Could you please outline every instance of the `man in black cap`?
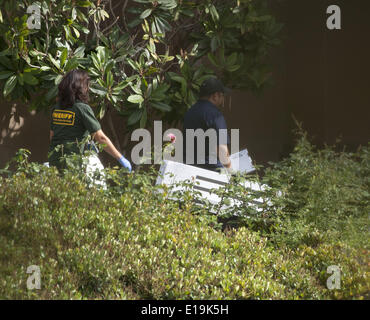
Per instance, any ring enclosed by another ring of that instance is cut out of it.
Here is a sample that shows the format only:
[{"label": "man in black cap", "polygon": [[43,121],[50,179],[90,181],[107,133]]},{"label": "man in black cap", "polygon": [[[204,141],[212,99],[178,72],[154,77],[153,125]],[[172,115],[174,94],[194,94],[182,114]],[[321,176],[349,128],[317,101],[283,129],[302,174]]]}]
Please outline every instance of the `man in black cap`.
[{"label": "man in black cap", "polygon": [[228,149],[229,139],[226,122],[223,115],[219,109],[224,103],[224,95],[231,92],[216,78],[211,78],[203,82],[200,88],[200,99],[185,113],[183,131],[184,143],[184,163],[197,166],[206,169],[216,171],[220,171],[224,168],[231,169],[231,163]]}]

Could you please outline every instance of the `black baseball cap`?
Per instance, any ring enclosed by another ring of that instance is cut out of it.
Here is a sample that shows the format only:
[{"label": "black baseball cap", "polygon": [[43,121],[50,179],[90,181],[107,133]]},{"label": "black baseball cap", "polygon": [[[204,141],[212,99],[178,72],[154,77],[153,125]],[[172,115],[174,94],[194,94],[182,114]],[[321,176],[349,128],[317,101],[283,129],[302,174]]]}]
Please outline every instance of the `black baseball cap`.
[{"label": "black baseball cap", "polygon": [[232,93],[230,89],[225,87],[222,82],[218,79],[213,77],[208,79],[203,82],[200,88],[200,97],[205,97],[217,92],[221,92],[225,94],[227,94]]}]

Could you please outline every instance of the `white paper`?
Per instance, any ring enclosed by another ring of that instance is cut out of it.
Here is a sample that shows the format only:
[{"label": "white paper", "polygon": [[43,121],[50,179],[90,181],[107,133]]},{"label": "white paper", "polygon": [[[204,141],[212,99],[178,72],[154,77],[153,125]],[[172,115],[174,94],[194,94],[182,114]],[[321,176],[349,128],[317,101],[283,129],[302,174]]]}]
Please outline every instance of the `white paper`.
[{"label": "white paper", "polygon": [[252,159],[249,157],[247,148],[237,153],[232,154],[230,157],[232,170],[237,171],[243,173],[248,173],[254,171],[255,169],[252,163]]}]

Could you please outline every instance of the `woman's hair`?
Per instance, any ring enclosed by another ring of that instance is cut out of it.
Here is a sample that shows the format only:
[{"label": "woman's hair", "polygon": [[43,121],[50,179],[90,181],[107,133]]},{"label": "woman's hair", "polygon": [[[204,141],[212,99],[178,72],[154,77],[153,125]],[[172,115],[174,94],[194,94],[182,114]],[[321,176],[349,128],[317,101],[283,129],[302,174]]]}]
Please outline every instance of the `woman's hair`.
[{"label": "woman's hair", "polygon": [[73,106],[77,99],[85,103],[88,103],[89,97],[89,77],[87,72],[82,70],[72,70],[65,75],[62,80],[58,87],[59,91],[58,96],[60,106],[59,107],[63,109]]}]

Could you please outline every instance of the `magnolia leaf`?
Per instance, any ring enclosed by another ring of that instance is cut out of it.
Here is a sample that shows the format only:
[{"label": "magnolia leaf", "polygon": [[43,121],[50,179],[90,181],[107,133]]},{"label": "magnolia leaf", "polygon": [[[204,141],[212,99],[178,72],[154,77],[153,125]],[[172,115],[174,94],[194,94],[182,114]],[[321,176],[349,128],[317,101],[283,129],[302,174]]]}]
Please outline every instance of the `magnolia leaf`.
[{"label": "magnolia leaf", "polygon": [[29,73],[25,73],[24,72],[23,77],[24,82],[30,85],[37,85],[39,83],[38,79]]},{"label": "magnolia leaf", "polygon": [[79,64],[78,60],[76,56],[75,55],[72,59],[68,60],[68,61],[65,67],[65,71],[68,72],[77,68]]},{"label": "magnolia leaf", "polygon": [[139,110],[135,110],[129,117],[127,121],[127,123],[129,126],[135,124],[140,120],[141,120],[142,115],[143,111],[142,109],[137,109]]},{"label": "magnolia leaf", "polygon": [[96,86],[90,86],[90,91],[91,91],[96,94],[100,96],[105,96],[107,94],[107,90],[103,87],[99,86],[100,87]]},{"label": "magnolia leaf", "polygon": [[17,79],[19,84],[22,86],[24,85],[24,78],[23,73],[19,73],[18,75],[17,73]]},{"label": "magnolia leaf", "polygon": [[14,75],[14,72],[10,71],[0,71],[0,80],[9,78],[10,76]]},{"label": "magnolia leaf", "polygon": [[4,90],[3,91],[4,97],[8,96],[13,90],[15,87],[17,83],[17,79],[16,75],[12,75],[7,81],[4,86]]},{"label": "magnolia leaf", "polygon": [[59,85],[63,78],[63,75],[57,75],[55,79],[54,80],[55,85]]},{"label": "magnolia leaf", "polygon": [[85,45],[81,45],[81,46],[77,48],[74,52],[74,55],[79,58],[80,58],[84,57],[85,49],[86,49]]},{"label": "magnolia leaf", "polygon": [[143,96],[139,95],[132,95],[128,97],[127,101],[128,101],[135,104],[141,104],[144,100]]},{"label": "magnolia leaf", "polygon": [[77,28],[73,27],[72,28],[77,38],[81,37],[80,36],[80,33]]},{"label": "magnolia leaf", "polygon": [[153,9],[146,9],[140,16],[141,19],[145,19],[150,16],[151,12],[152,14]]},{"label": "magnolia leaf", "polygon": [[60,69],[60,62],[54,59],[50,53],[48,55],[49,59],[57,69]]},{"label": "magnolia leaf", "polygon": [[129,84],[129,82],[123,81],[124,82],[120,82],[117,86],[113,88],[113,93],[116,94],[120,94],[122,90],[126,88]]},{"label": "magnolia leaf", "polygon": [[89,1],[77,1],[76,6],[81,7],[89,7],[93,4]]},{"label": "magnolia leaf", "polygon": [[212,17],[215,22],[217,22],[219,19],[219,15],[215,6],[213,5],[211,5],[210,8],[210,12]]},{"label": "magnolia leaf", "polygon": [[106,78],[106,82],[108,86],[108,87],[112,87],[114,82],[114,80],[113,75],[111,71],[110,70],[107,74]]},{"label": "magnolia leaf", "polygon": [[147,112],[146,108],[142,109],[144,110],[140,120],[140,126],[141,128],[145,128],[147,121]]},{"label": "magnolia leaf", "polygon": [[63,66],[65,65],[66,60],[68,56],[68,49],[66,48],[64,48],[61,54],[60,61],[60,65]]},{"label": "magnolia leaf", "polygon": [[170,106],[166,104],[161,102],[156,102],[158,101],[154,102],[152,100],[151,104],[153,107],[161,111],[166,112],[170,112],[172,110],[171,106]]},{"label": "magnolia leaf", "polygon": [[77,17],[77,12],[76,8],[73,8],[72,11],[72,20],[75,20]]},{"label": "magnolia leaf", "polygon": [[50,101],[55,98],[58,92],[58,86],[54,86],[53,88],[49,90],[45,97],[47,101]]}]

